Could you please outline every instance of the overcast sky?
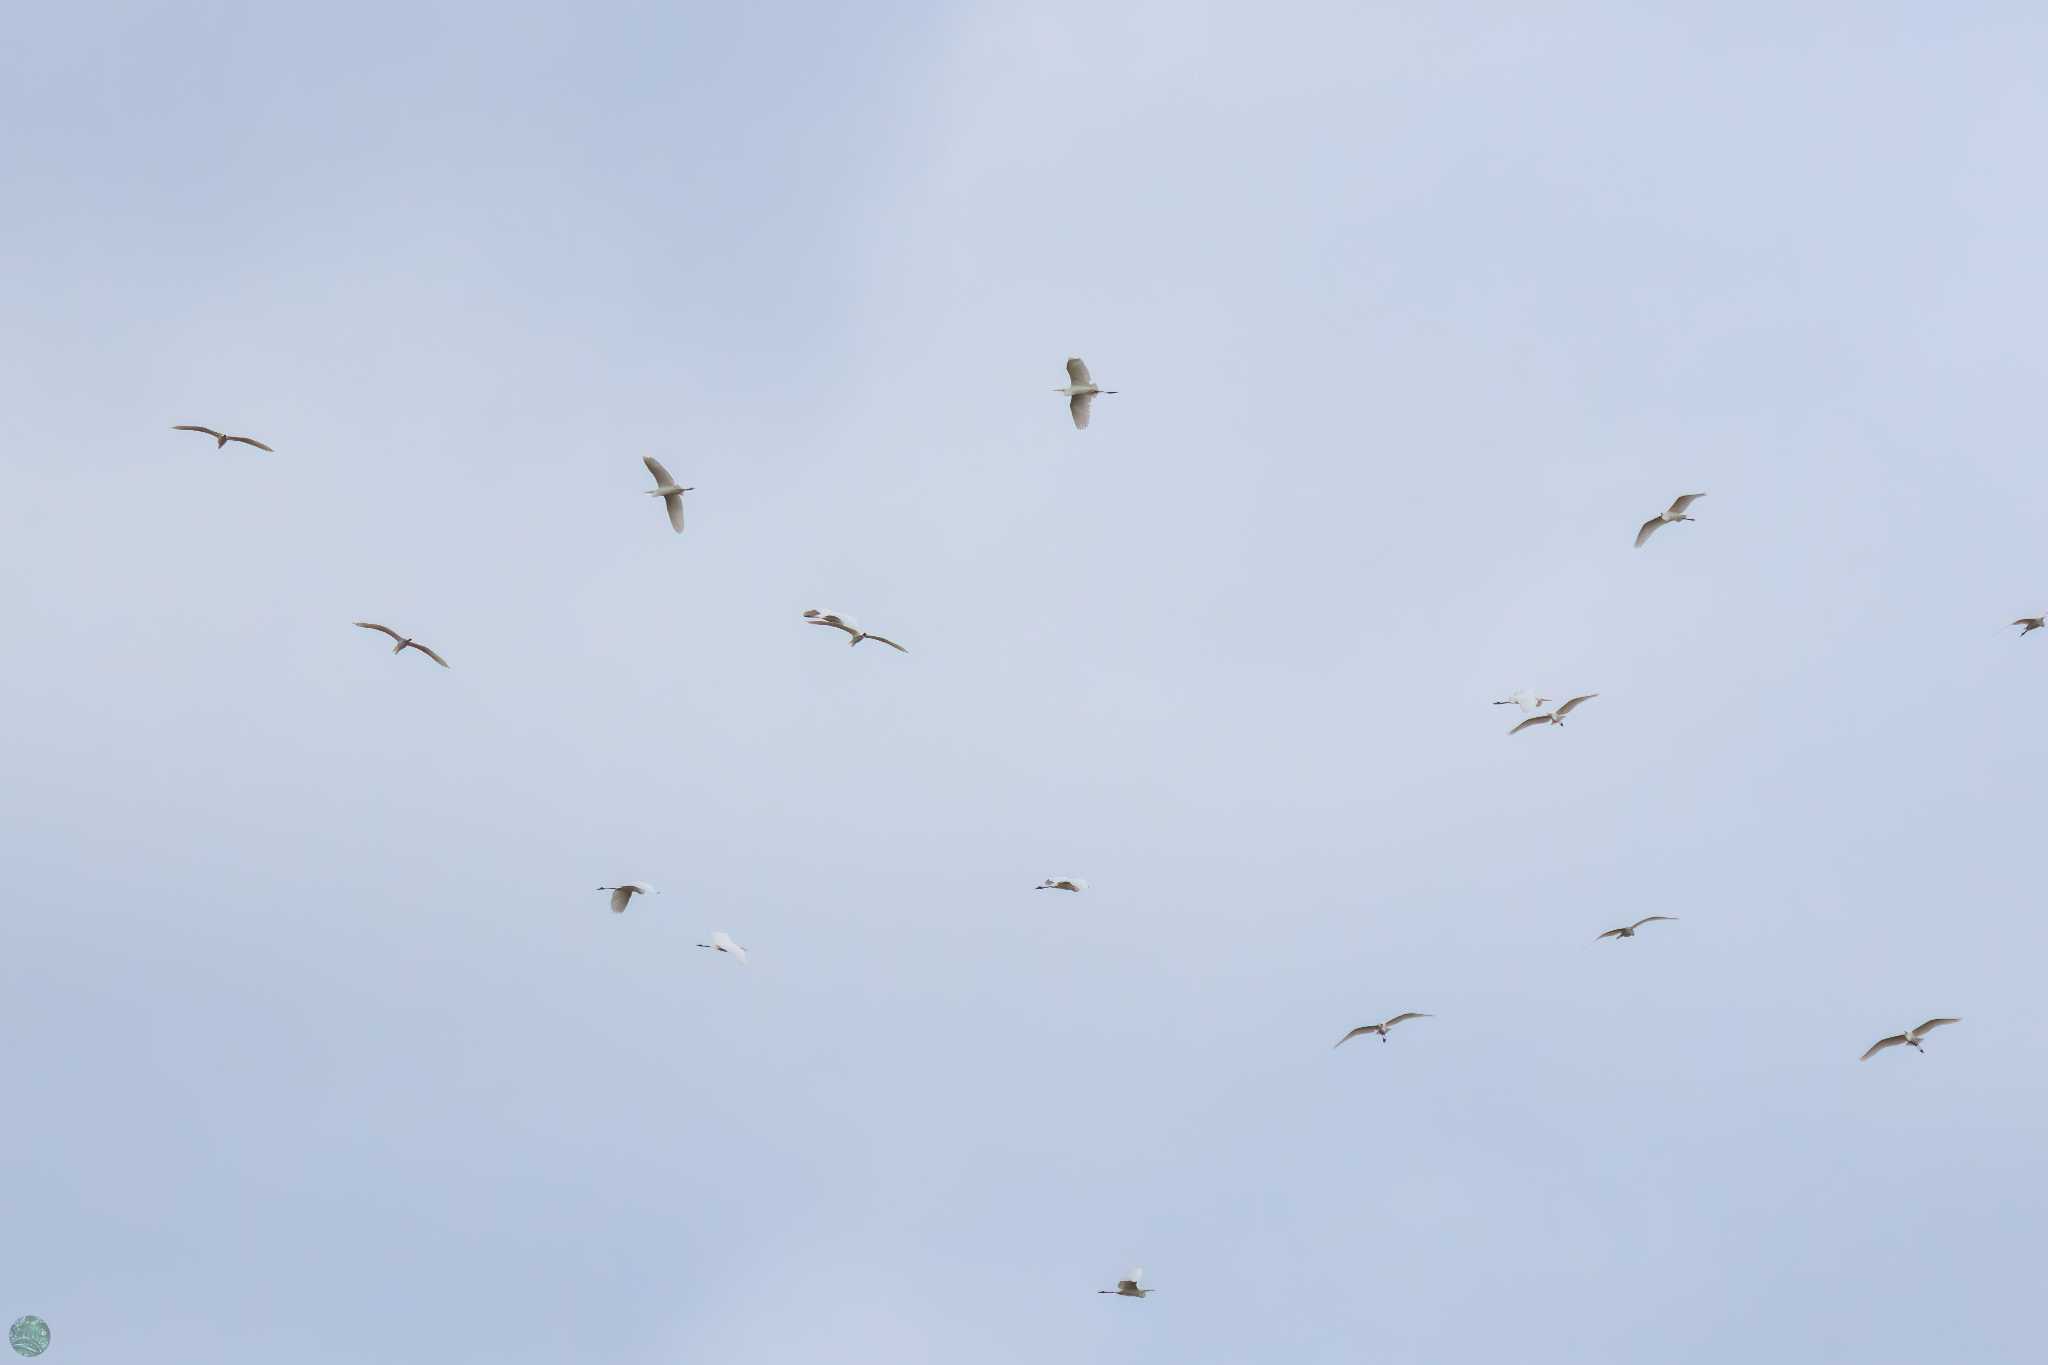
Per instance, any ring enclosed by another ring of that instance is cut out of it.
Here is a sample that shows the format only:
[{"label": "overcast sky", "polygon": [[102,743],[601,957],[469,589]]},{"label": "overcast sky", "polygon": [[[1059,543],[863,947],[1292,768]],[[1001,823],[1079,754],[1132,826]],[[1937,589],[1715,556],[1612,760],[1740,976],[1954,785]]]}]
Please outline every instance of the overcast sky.
[{"label": "overcast sky", "polygon": [[[5,939],[0,1318],[46,1317],[55,1361],[998,1365],[2033,1360],[2048,1143],[2039,866],[2048,646],[2002,624],[2048,609],[2041,433],[2046,20],[2035,5],[1729,4],[1666,20],[1627,5],[1368,6],[1038,2],[1026,5],[123,4],[33,7],[0,34],[1,329]],[[1563,727],[1505,738],[1514,688],[1600,693]],[[1071,353],[1117,390],[1076,433],[1054,388]],[[682,538],[643,493],[649,452],[696,489]],[[804,626],[809,607],[854,614],[909,655]],[[1858,1065],[1870,1041],[1941,1013],[1965,1023]],[[415,632],[454,666],[392,654],[353,619]],[[1635,527],[1687,490],[1698,518],[1632,550]],[[1331,1051],[1346,1028],[1408,1009],[1437,1017]],[[615,918],[596,886],[638,877],[662,890]],[[167,430],[184,421],[258,435],[275,455]],[[1137,1264],[1161,1292],[1144,1302],[1094,1295]],[[1617,944],[1595,934],[1653,911],[1683,917]],[[693,947],[719,929],[753,950],[747,967]]]}]

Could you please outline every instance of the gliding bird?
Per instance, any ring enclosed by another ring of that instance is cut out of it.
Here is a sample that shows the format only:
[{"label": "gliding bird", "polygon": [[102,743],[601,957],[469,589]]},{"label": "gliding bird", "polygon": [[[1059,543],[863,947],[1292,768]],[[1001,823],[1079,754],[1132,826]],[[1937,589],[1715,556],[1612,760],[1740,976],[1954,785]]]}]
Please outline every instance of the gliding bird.
[{"label": "gliding bird", "polygon": [[1675,921],[1678,917],[1658,915],[1652,915],[1639,920],[1630,925],[1611,929],[1597,936],[1596,941],[1611,938],[1621,939],[1635,936],[1637,930],[1646,923],[1660,921]]},{"label": "gliding bird", "polygon": [[1675,499],[1669,508],[1643,524],[1634,542],[1636,548],[1641,548],[1654,532],[1664,524],[1683,521],[1697,520],[1685,514],[1691,503],[1707,494],[1701,493],[1683,494]]},{"label": "gliding bird", "polygon": [[2031,618],[2019,618],[2009,624],[2022,626],[2021,636],[2048,625],[2048,616],[2038,616]]},{"label": "gliding bird", "polygon": [[197,432],[215,437],[218,449],[224,448],[225,444],[232,441],[246,444],[269,453],[275,453],[271,447],[250,437],[239,435],[229,435],[204,426],[192,425],[174,425],[173,430]]},{"label": "gliding bird", "polygon": [[388,626],[362,621],[352,623],[358,627],[381,632],[398,642],[392,652],[396,654],[409,647],[418,650],[445,668],[449,667],[446,661],[433,650],[409,637],[404,637]]},{"label": "gliding bird", "polygon": [[1070,381],[1068,385],[1059,387],[1054,390],[1070,397],[1070,414],[1077,430],[1085,430],[1088,426],[1093,397],[1101,392],[1113,394],[1118,391],[1101,389],[1092,379],[1086,363],[1080,357],[1071,357],[1065,362]]},{"label": "gliding bird", "polygon": [[695,946],[733,955],[744,965],[747,961],[747,951],[735,942],[722,930],[713,933],[711,943],[702,943]]},{"label": "gliding bird", "polygon": [[1509,698],[1494,702],[1495,705],[1517,705],[1525,713],[1531,712],[1542,706],[1550,704],[1552,700],[1537,695],[1529,689],[1521,689],[1511,694]]},{"label": "gliding bird", "polygon": [[803,613],[810,624],[835,628],[849,634],[851,646],[856,646],[864,639],[873,639],[901,652],[908,652],[906,648],[890,639],[864,631],[851,618],[835,614],[822,613],[814,608]]},{"label": "gliding bird", "polygon": [[675,485],[673,478],[663,465],[651,456],[645,456],[642,461],[656,480],[656,487],[646,491],[648,495],[662,497],[665,501],[669,520],[676,534],[684,531],[684,500],[682,495],[688,491],[693,491],[693,486],[682,487]]},{"label": "gliding bird", "polygon": [[1142,1268],[1134,1268],[1129,1278],[1118,1281],[1116,1289],[1095,1292],[1102,1294],[1142,1298],[1157,1290],[1140,1286],[1142,1275]]},{"label": "gliding bird", "polygon": [[1039,890],[1054,889],[1072,892],[1079,892],[1087,888],[1087,882],[1083,879],[1074,878],[1058,880],[1047,879],[1034,889]]},{"label": "gliding bird", "polygon": [[1561,726],[1565,716],[1581,703],[1600,694],[1585,694],[1570,699],[1554,711],[1531,716],[1521,721],[1507,733],[1512,735],[1530,727],[1547,724]]},{"label": "gliding bird", "polygon": [[1387,1040],[1388,1032],[1395,1026],[1407,1020],[1431,1017],[1431,1015],[1413,1012],[1406,1012],[1393,1017],[1382,1023],[1363,1025],[1349,1031],[1333,1045],[1333,1049],[1355,1037],[1365,1034],[1377,1034],[1383,1043]]},{"label": "gliding bird", "polygon": [[611,892],[610,908],[613,913],[623,913],[634,895],[639,894],[652,894],[655,890],[646,884],[636,883],[628,883],[615,886],[601,886],[595,889]]},{"label": "gliding bird", "polygon": [[1910,1046],[1925,1054],[1920,1041],[1935,1027],[1961,1022],[1958,1018],[1932,1018],[1905,1033],[1884,1038],[1873,1044],[1858,1060],[1867,1060],[1878,1052],[1891,1047],[1902,1045]]}]

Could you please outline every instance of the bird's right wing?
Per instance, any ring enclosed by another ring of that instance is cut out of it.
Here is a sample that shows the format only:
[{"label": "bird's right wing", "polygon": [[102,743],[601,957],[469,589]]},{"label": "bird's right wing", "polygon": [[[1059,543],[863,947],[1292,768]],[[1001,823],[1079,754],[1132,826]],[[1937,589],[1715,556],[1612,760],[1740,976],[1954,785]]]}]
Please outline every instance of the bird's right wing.
[{"label": "bird's right wing", "polygon": [[1596,941],[1624,936],[1625,930],[1621,928],[1616,928],[1602,933],[1596,937]]},{"label": "bird's right wing", "polygon": [[1513,735],[1533,726],[1548,724],[1551,718],[1546,714],[1532,717],[1522,720],[1507,733]]},{"label": "bird's right wing", "polygon": [[610,899],[610,908],[613,913],[623,913],[626,909],[633,893],[628,887],[618,887],[613,889]]},{"label": "bird's right wing", "polygon": [[1415,1012],[1405,1012],[1385,1021],[1383,1027],[1390,1028],[1402,1022],[1415,1019],[1430,1017],[1426,1014]]},{"label": "bird's right wing", "polygon": [[1867,1060],[1878,1052],[1891,1047],[1905,1044],[1907,1040],[1904,1034],[1884,1038],[1875,1043],[1863,1054],[1859,1060]]},{"label": "bird's right wing", "polygon": [[1934,1018],[1926,1021],[1911,1031],[1909,1036],[1916,1039],[1924,1036],[1936,1027],[1960,1022],[1959,1018]]},{"label": "bird's right wing", "polygon": [[1682,495],[1675,499],[1669,510],[1671,514],[1680,515],[1684,514],[1692,503],[1700,497],[1707,496],[1703,493],[1693,493]]},{"label": "bird's right wing", "polygon": [[908,652],[906,648],[888,638],[870,633],[865,638],[888,645],[899,652]]},{"label": "bird's right wing", "polygon": [[1570,699],[1557,709],[1556,714],[1560,716],[1568,714],[1580,703],[1596,698],[1598,694],[1584,694]]},{"label": "bird's right wing", "polygon": [[1655,517],[1644,523],[1635,539],[1634,546],[1640,549],[1658,528],[1664,523],[1661,517]]},{"label": "bird's right wing", "polygon": [[212,429],[196,425],[174,425],[173,430],[196,432],[205,434],[220,440],[223,434]]},{"label": "bird's right wing", "polygon": [[667,508],[668,517],[675,532],[680,533],[684,531],[684,499],[681,493],[667,495],[664,500]]},{"label": "bird's right wing", "polygon": [[1333,1045],[1333,1049],[1357,1036],[1375,1031],[1368,1026],[1360,1026],[1348,1032]]},{"label": "bird's right wing", "polygon": [[1639,920],[1629,927],[1634,929],[1650,922],[1663,921],[1675,921],[1678,917],[1659,915],[1652,915]]},{"label": "bird's right wing", "polygon": [[414,642],[411,647],[425,654],[435,662],[445,668],[449,667],[448,663],[432,649],[422,644]]},{"label": "bird's right wing", "polygon": [[1088,385],[1093,383],[1089,370],[1085,362],[1080,357],[1070,357],[1066,362],[1066,369],[1072,384],[1079,385]]},{"label": "bird's right wing", "polygon": [[1088,427],[1092,400],[1092,394],[1080,394],[1072,397],[1070,401],[1070,411],[1074,425],[1077,430],[1084,430]]},{"label": "bird's right wing", "polygon": [[250,437],[242,436],[228,436],[225,440],[246,444],[268,453],[275,453],[273,449],[267,445]]},{"label": "bird's right wing", "polygon": [[353,622],[355,626],[380,632],[395,640],[404,639],[397,632],[385,625],[361,621]]},{"label": "bird's right wing", "polygon": [[674,486],[674,481],[668,470],[657,460],[650,456],[643,456],[643,462],[660,486]]}]

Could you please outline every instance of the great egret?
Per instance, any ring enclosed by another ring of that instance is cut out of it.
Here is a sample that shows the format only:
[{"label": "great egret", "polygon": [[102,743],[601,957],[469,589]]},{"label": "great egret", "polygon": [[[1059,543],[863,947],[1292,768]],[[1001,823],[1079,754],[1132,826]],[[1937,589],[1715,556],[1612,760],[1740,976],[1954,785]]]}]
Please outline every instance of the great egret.
[{"label": "great egret", "polygon": [[1548,724],[1561,726],[1564,718],[1578,705],[1600,694],[1584,694],[1569,700],[1552,712],[1537,714],[1524,719],[1509,731],[1510,736],[1531,727]]},{"label": "great egret", "polygon": [[1675,499],[1669,508],[1643,524],[1634,542],[1636,548],[1642,547],[1654,532],[1667,523],[1697,520],[1685,514],[1691,503],[1707,494],[1701,493],[1683,494]]},{"label": "great egret", "polygon": [[231,441],[246,444],[269,453],[275,453],[271,447],[250,437],[239,435],[229,435],[204,426],[192,425],[175,425],[172,430],[189,431],[205,434],[216,439],[217,449],[224,448],[225,444]]},{"label": "great egret", "polygon": [[650,456],[644,456],[643,462],[656,481],[656,487],[646,491],[648,495],[662,497],[665,501],[669,520],[676,534],[684,531],[684,503],[683,494],[693,490],[693,486],[681,487],[677,485],[667,469],[657,460]]},{"label": "great egret", "polygon": [[654,889],[643,883],[627,883],[614,886],[601,886],[595,889],[611,892],[610,908],[613,913],[624,913],[632,897],[637,894],[654,894]]},{"label": "great egret", "polygon": [[1525,713],[1531,712],[1542,706],[1550,704],[1551,699],[1539,696],[1529,689],[1521,689],[1511,694],[1509,698],[1494,702],[1495,705],[1516,705]]},{"label": "great egret", "polygon": [[1085,430],[1088,426],[1093,397],[1100,393],[1114,394],[1118,391],[1102,389],[1093,381],[1086,363],[1080,357],[1070,357],[1065,363],[1070,382],[1054,390],[1070,397],[1070,412],[1076,429]]},{"label": "great egret", "polygon": [[1678,917],[1658,915],[1652,915],[1639,920],[1630,925],[1611,929],[1597,936],[1596,941],[1611,938],[1626,938],[1635,936],[1637,930],[1646,923],[1660,921],[1675,921]]},{"label": "great egret", "polygon": [[1858,1060],[1865,1060],[1885,1049],[1901,1045],[1910,1046],[1925,1053],[1920,1041],[1936,1027],[1960,1022],[1959,1018],[1943,1017],[1930,1019],[1904,1033],[1884,1038],[1873,1044]]},{"label": "great egret", "polygon": [[2048,616],[2037,616],[2032,618],[2018,618],[2009,624],[2022,626],[2021,636],[2048,625]]},{"label": "great egret", "polygon": [[811,609],[802,613],[810,624],[838,629],[850,635],[850,645],[857,646],[862,640],[871,639],[889,646],[900,652],[908,652],[906,648],[890,639],[867,632],[859,628],[852,618]]},{"label": "great egret", "polygon": [[700,947],[732,955],[744,965],[747,961],[747,951],[722,931],[713,932],[712,942],[695,945]]},{"label": "great egret", "polygon": [[1084,879],[1075,878],[1057,880],[1047,879],[1034,889],[1039,890],[1054,889],[1072,892],[1079,892],[1085,889],[1088,884]]},{"label": "great egret", "polygon": [[1432,1017],[1432,1015],[1413,1012],[1407,1012],[1395,1016],[1382,1023],[1362,1025],[1349,1031],[1333,1045],[1333,1049],[1355,1037],[1366,1034],[1377,1034],[1384,1044],[1390,1029],[1407,1020]]},{"label": "great egret", "polygon": [[383,633],[398,642],[392,651],[395,655],[407,648],[418,650],[445,668],[449,667],[446,661],[433,650],[411,638],[402,636],[388,626],[370,622],[359,621],[352,623],[358,627]]},{"label": "great egret", "polygon": [[1141,1286],[1142,1268],[1134,1268],[1129,1277],[1118,1281],[1115,1289],[1111,1290],[1095,1291],[1100,1294],[1142,1298],[1157,1290]]}]

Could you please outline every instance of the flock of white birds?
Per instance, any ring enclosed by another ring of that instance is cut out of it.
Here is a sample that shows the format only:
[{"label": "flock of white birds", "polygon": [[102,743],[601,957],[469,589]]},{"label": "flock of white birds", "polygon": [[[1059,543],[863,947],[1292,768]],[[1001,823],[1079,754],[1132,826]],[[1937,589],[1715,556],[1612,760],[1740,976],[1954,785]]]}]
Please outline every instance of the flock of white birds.
[{"label": "flock of white birds", "polygon": [[[1516,706],[1525,716],[1507,732],[1511,735],[1539,726],[1562,727],[1567,716],[1599,693],[1578,694],[1559,704],[1526,688],[1492,704]],[[1068,398],[1071,418],[1077,431],[1088,429],[1094,397],[1118,392],[1098,387],[1081,357],[1066,360],[1069,383],[1054,390]],[[642,458],[656,485],[645,493],[662,499],[673,532],[685,530],[684,495],[695,487],[680,485],[661,462],[650,456]],[[802,612],[805,623],[843,632],[853,647],[869,639],[903,653],[910,652],[898,641],[864,630],[851,616],[812,609]],[[1688,510],[1705,493],[1685,493],[1640,526],[1633,545],[1640,550],[1663,525],[1695,521]],[[1936,1016],[1904,1032],[1877,1040],[1860,1056],[1863,1061],[1889,1048],[1905,1046],[1924,1053],[1923,1040],[1934,1028],[1960,1022],[1958,1018]],[[1385,1044],[1392,1029],[1407,1021],[1433,1017],[1426,1013],[1406,1011],[1379,1022],[1355,1026],[1338,1039],[1333,1048],[1363,1035],[1375,1035]],[[435,650],[387,625],[360,620],[353,625],[384,634],[394,640],[394,655],[412,648],[446,669],[450,665]],[[658,894],[644,882],[627,882],[596,888],[609,894],[612,913],[624,913],[635,896]],[[230,435],[205,426],[180,424],[172,429],[200,433],[215,439],[217,450],[234,441],[274,454],[272,447],[246,435]],[[748,951],[721,929],[696,946],[730,956],[742,965],[748,961]],[[1141,1285],[1143,1270],[1135,1269],[1112,1288],[1097,1293],[1141,1299],[1157,1291]],[[1677,916],[1652,915],[1596,935],[1597,940],[1633,938],[1649,922],[1676,922]],[[1033,889],[1080,893],[1088,887],[1082,878],[1048,878]],[[2022,637],[2048,624],[2048,615],[2014,619]]]}]

